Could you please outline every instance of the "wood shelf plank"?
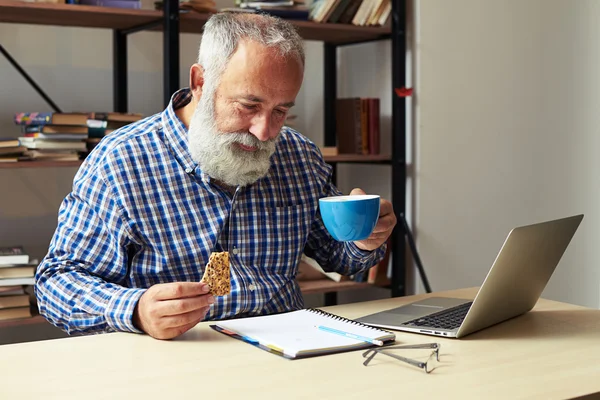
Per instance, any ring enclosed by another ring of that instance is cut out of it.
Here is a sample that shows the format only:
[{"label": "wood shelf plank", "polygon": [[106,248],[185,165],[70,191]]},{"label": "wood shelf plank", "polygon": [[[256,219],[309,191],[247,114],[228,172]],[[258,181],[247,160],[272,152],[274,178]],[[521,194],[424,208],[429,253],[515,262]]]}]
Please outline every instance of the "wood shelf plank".
[{"label": "wood shelf plank", "polygon": [[[292,24],[296,26],[300,35],[306,40],[314,40],[340,44],[345,43],[357,42],[387,38],[391,32],[389,28],[383,27],[360,27],[348,24],[317,23],[310,21],[303,21],[289,20]],[[205,14],[192,12],[187,14],[182,14],[180,18],[180,32],[191,33],[201,33],[203,27],[210,14]]]},{"label": "wood shelf plank", "polygon": [[[135,9],[126,9],[68,4],[34,3],[0,0],[0,22],[11,23],[33,24],[114,29],[129,29],[162,19],[163,13],[157,10]],[[306,40],[316,40],[339,44],[382,39],[390,36],[391,30],[386,27],[359,27],[348,24],[317,23],[309,21],[300,21],[290,20],[298,29],[301,36]],[[180,33],[201,33],[204,26],[210,15],[206,13],[189,12],[180,14]],[[158,26],[152,30],[160,30],[163,26]]]},{"label": "wood shelf plank", "polygon": [[0,169],[7,169],[30,168],[42,168],[65,167],[79,167],[82,162],[80,161],[20,161],[16,162],[0,162]]},{"label": "wood shelf plank", "polygon": [[0,0],[0,22],[48,25],[99,28],[126,29],[162,19],[162,11],[127,9],[68,4],[34,3]]},{"label": "wood shelf plank", "polygon": [[324,156],[325,161],[329,163],[341,162],[348,163],[384,163],[386,164],[391,162],[391,155],[380,155],[382,154],[374,155],[346,154],[339,154],[337,155]]},{"label": "wood shelf plank", "polygon": [[338,282],[328,279],[317,279],[319,280],[301,281],[298,282],[301,290],[303,294],[325,293],[332,292],[338,292],[348,290],[366,289],[374,286],[365,282],[344,281]]}]

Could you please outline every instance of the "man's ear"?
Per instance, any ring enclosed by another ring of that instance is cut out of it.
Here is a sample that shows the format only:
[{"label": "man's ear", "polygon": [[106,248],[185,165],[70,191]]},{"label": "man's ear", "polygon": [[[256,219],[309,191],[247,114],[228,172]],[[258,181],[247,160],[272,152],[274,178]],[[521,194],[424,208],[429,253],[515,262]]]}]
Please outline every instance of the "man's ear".
[{"label": "man's ear", "polygon": [[204,80],[204,70],[202,66],[198,64],[193,64],[190,69],[190,88],[193,96],[196,102],[199,100],[203,92]]}]

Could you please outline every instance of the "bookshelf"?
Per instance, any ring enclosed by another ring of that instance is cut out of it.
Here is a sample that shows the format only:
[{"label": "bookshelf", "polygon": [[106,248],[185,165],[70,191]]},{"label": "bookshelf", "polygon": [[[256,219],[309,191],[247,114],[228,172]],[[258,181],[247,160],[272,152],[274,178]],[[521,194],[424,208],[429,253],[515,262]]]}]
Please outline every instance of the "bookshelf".
[{"label": "bookshelf", "polygon": [[[67,4],[33,3],[0,0],[0,23],[12,23],[111,29],[113,33],[113,97],[114,112],[127,112],[127,35],[146,30],[163,31],[164,65],[164,104],[168,104],[170,97],[179,87],[179,33],[199,33],[210,15],[192,12],[177,12],[178,0],[164,0],[164,11],[120,9]],[[291,21],[304,39],[323,42],[324,56],[324,118],[325,146],[335,146],[335,101],[337,97],[337,49],[342,46],[389,39],[392,51],[392,81],[388,92],[392,98],[392,155],[364,155],[344,154],[324,157],[335,169],[339,163],[364,163],[389,165],[391,169],[392,203],[397,215],[405,213],[406,151],[406,135],[405,128],[406,114],[405,99],[395,96],[393,89],[405,86],[405,0],[392,0],[391,27],[359,27],[347,24],[318,23],[307,21]],[[392,265],[391,296],[405,296],[405,239],[399,222],[392,238]],[[326,303],[336,303],[336,291],[367,288],[370,284],[354,282],[337,282],[325,280],[321,281],[308,281],[301,284],[303,293],[326,293]],[[78,167],[80,162],[57,162],[31,161],[0,164],[0,169],[15,168],[35,168]]]},{"label": "bookshelf", "polygon": [[[160,30],[163,18],[163,11],[124,9],[79,5],[42,3],[30,3],[0,0],[0,22],[94,28],[101,28],[126,31],[141,28],[149,30]],[[304,21],[292,21],[304,39],[308,40],[325,41],[338,44],[376,40],[390,36],[390,29],[382,27],[359,27],[351,25],[333,24],[320,24]],[[180,13],[179,24],[181,33],[201,33],[204,24],[210,15],[193,12]]]}]

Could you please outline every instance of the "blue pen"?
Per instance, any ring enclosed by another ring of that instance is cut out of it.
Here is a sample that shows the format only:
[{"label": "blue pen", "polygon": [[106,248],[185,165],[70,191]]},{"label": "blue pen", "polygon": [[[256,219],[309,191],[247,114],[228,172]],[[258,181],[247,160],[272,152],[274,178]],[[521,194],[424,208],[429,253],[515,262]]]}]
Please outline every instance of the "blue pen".
[{"label": "blue pen", "polygon": [[320,330],[347,337],[350,338],[366,342],[379,346],[383,346],[383,341],[362,336],[347,332],[342,331],[332,328],[324,326],[315,326]]}]

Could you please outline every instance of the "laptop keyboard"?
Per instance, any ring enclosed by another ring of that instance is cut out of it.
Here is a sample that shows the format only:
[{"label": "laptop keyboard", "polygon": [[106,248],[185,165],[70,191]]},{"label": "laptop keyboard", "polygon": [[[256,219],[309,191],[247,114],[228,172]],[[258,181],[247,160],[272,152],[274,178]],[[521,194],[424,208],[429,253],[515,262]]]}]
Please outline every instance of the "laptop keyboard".
[{"label": "laptop keyboard", "polygon": [[459,327],[464,319],[472,303],[472,301],[464,304],[432,314],[428,316],[415,319],[407,322],[405,325],[417,327],[428,327],[451,330]]}]

